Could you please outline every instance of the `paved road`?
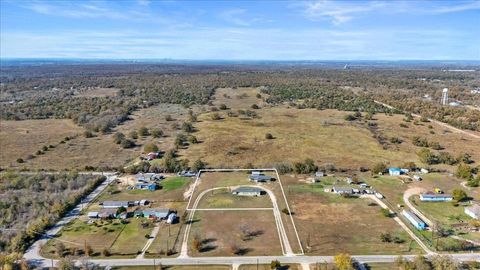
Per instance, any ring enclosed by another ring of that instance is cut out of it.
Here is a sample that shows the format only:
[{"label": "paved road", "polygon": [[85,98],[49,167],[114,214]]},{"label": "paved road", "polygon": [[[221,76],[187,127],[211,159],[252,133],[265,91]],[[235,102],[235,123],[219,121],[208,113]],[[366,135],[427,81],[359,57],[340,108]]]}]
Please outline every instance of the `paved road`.
[{"label": "paved road", "polygon": [[[205,264],[212,265],[256,264],[257,262],[261,264],[268,264],[273,260],[278,260],[282,263],[291,263],[310,264],[326,262],[333,262],[333,256],[244,256],[238,257],[209,257],[187,258],[177,258],[151,259],[101,259],[90,260],[91,263],[97,264],[100,266],[137,266],[158,264],[167,265],[200,265]],[[394,262],[398,255],[356,255],[358,256],[351,256],[356,260],[363,263],[382,262]],[[463,253],[461,254],[451,254],[450,256],[455,259],[461,261],[480,261],[480,253]],[[41,259],[36,261],[37,266],[50,267],[52,262],[48,259]],[[403,255],[402,257],[410,260],[414,259],[416,255]],[[53,264],[57,264],[57,261],[53,259]]]},{"label": "paved road", "polygon": [[[88,204],[92,202],[110,183],[116,179],[116,175],[112,173],[105,173],[104,175],[108,178],[102,183],[93,191],[82,200],[82,203],[79,204],[62,218],[62,219],[50,229],[25,252],[24,259],[36,261],[34,260],[42,259],[40,255],[39,256],[40,247],[46,243],[49,239],[53,237],[66,225],[75,219],[78,218],[83,208],[88,206]],[[103,175],[100,173],[93,173],[96,175]],[[79,246],[82,246],[81,243],[78,243]]]}]

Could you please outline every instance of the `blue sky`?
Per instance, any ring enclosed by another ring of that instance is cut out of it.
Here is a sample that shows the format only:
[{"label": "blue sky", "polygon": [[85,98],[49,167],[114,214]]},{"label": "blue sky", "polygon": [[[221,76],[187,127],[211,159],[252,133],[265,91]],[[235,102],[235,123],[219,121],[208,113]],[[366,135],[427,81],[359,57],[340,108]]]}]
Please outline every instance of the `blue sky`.
[{"label": "blue sky", "polygon": [[143,1],[28,1],[0,0],[0,57],[5,58],[95,58],[150,59],[158,58],[202,60],[207,59],[255,60],[454,60],[480,60],[480,1],[305,1]]}]

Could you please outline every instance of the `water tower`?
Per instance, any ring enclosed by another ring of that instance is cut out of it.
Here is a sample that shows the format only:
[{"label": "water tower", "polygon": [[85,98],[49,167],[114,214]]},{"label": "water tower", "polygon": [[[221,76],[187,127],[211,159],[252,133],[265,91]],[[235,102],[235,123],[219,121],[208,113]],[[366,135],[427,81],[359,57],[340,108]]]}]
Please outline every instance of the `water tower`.
[{"label": "water tower", "polygon": [[441,104],[444,105],[448,105],[448,88],[444,88],[442,92],[442,100]]}]

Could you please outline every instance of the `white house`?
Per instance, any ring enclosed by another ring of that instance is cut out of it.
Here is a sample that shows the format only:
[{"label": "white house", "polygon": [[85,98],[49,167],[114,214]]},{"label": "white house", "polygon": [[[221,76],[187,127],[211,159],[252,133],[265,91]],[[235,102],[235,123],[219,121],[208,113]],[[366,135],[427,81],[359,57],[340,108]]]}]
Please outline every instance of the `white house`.
[{"label": "white house", "polygon": [[465,207],[464,211],[465,213],[466,214],[475,219],[480,219],[480,205],[476,204],[473,205],[468,207]]}]

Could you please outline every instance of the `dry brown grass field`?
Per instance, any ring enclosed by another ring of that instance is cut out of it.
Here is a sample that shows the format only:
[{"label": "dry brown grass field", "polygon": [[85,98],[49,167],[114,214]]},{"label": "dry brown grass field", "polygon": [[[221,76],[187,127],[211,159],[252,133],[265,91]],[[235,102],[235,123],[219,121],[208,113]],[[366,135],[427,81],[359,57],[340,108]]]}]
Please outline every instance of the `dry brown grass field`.
[{"label": "dry brown grass field", "polygon": [[[371,132],[365,128],[348,122],[343,119],[347,112],[328,110],[321,111],[313,109],[300,110],[282,107],[259,109],[260,118],[243,120],[239,117],[226,117],[221,120],[214,121],[206,114],[201,115],[200,120],[196,125],[199,131],[195,134],[202,143],[190,146],[188,150],[179,152],[190,160],[200,158],[215,167],[243,167],[249,163],[259,166],[272,166],[278,163],[302,161],[307,158],[311,158],[319,164],[325,164],[332,163],[339,167],[356,168],[360,166],[369,166],[379,161],[389,161],[393,163],[402,163],[406,161],[416,161],[416,156],[414,152],[384,150],[380,144],[373,138]],[[265,133],[271,133],[275,138],[270,140],[265,138]]]},{"label": "dry brown grass field", "polygon": [[[300,177],[285,174],[282,178],[286,188],[286,193],[293,212],[293,216],[302,242],[306,246],[309,241],[311,248],[306,250],[307,254],[314,255],[334,255],[340,252],[346,252],[352,254],[414,254],[422,252],[417,245],[393,219],[382,216],[379,205],[370,204],[371,200],[358,198],[344,198],[338,195],[324,192],[322,185],[313,186],[300,181]],[[402,244],[388,243],[382,242],[380,238],[381,233],[389,233],[393,236],[398,236],[406,241]]]},{"label": "dry brown grass field", "polygon": [[[216,90],[214,105],[226,104],[234,113],[239,109],[248,110],[253,103],[259,105],[262,109],[254,110],[259,116],[258,118],[228,117],[226,110],[217,112],[224,118],[220,120],[212,120],[212,112],[206,112],[206,107],[197,106],[191,109],[200,114],[197,121],[194,125],[197,130],[194,134],[201,143],[179,150],[180,158],[186,158],[192,163],[197,159],[202,159],[213,167],[243,167],[250,163],[256,166],[273,166],[279,163],[300,161],[312,157],[319,165],[332,164],[338,167],[356,169],[361,166],[368,167],[377,162],[381,161],[397,166],[409,161],[419,162],[415,153],[420,149],[412,144],[413,136],[425,137],[430,141],[438,142],[449,152],[455,156],[462,153],[469,153],[475,161],[480,161],[480,143],[476,143],[475,139],[458,133],[446,132],[444,127],[431,123],[405,123],[402,115],[389,116],[382,114],[374,115],[377,130],[370,130],[365,120],[349,122],[343,119],[349,113],[335,110],[295,109],[282,105],[275,107],[266,106],[263,100],[267,95],[261,94],[262,98],[255,97],[260,92],[258,88],[222,88]],[[2,149],[0,156],[0,166],[35,169],[83,169],[87,166],[104,167],[120,167],[135,162],[142,153],[144,144],[150,142],[157,144],[162,151],[174,148],[175,136],[182,131],[178,128],[188,117],[188,109],[179,105],[162,104],[134,112],[130,120],[119,126],[112,132],[106,135],[98,134],[93,138],[85,138],[82,134],[84,130],[68,120],[48,120],[4,121],[0,123],[0,144]],[[136,141],[137,147],[130,149],[124,149],[113,143],[113,134],[118,131],[127,134],[142,127],[161,129],[165,134],[163,138],[139,137]],[[386,150],[373,136],[382,136],[386,138],[397,137],[404,141],[400,144],[387,143]],[[27,155],[33,155],[45,145],[56,145],[43,155],[27,160]],[[81,135],[63,144],[58,144],[65,136]],[[453,171],[453,167],[445,165],[436,165],[436,167]],[[275,139],[265,139],[266,133],[271,133]],[[22,157],[26,162],[21,164],[15,161]],[[172,116],[173,121],[166,121],[166,115]],[[400,127],[400,123],[408,124],[408,128]]]},{"label": "dry brown grass field", "polygon": [[[234,243],[238,248],[243,249],[242,254],[247,256],[262,255],[282,255],[281,245],[275,223],[273,212],[270,210],[260,210],[256,211],[196,211],[189,236],[189,255],[194,256],[236,256],[231,252],[231,247]],[[192,248],[192,241],[197,234],[204,244],[203,248],[200,252]],[[249,231],[256,234],[248,239],[244,239],[243,228],[248,228]]]},{"label": "dry brown grass field", "polygon": [[37,157],[25,164],[20,164],[15,161],[19,158],[26,160],[28,155],[33,155],[44,146],[54,145],[58,145],[65,137],[78,135],[82,133],[83,129],[74,124],[71,120],[49,119],[44,120],[0,121],[0,167],[7,167],[11,166],[19,168],[25,166],[30,167],[30,162],[34,162],[41,157]]}]

